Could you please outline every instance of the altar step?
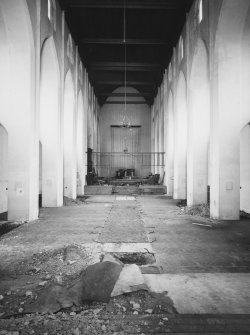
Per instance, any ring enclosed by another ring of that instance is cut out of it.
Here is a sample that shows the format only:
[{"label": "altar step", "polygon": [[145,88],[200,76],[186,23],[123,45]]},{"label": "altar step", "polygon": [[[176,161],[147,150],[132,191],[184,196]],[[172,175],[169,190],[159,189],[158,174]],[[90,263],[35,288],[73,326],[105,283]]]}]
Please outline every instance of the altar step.
[{"label": "altar step", "polygon": [[85,195],[109,195],[113,194],[118,195],[161,195],[166,194],[166,186],[158,185],[131,185],[127,184],[122,186],[118,185],[93,185],[85,186]]}]

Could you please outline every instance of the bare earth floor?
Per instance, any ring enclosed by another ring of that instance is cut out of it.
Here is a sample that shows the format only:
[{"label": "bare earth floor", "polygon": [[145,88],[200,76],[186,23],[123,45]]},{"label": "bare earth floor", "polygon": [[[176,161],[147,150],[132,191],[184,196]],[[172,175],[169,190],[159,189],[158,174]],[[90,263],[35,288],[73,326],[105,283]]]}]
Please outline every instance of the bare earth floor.
[{"label": "bare earth floor", "polygon": [[[72,202],[61,208],[42,208],[39,220],[24,224],[4,235],[0,239],[0,334],[154,334],[250,334],[250,220],[245,220],[230,222],[220,222],[184,214],[174,201],[165,196],[91,196],[83,202]],[[22,314],[23,307],[37,297],[50,283],[54,282],[65,285],[78,276],[88,265],[99,262],[100,256],[106,252],[150,255],[155,257],[156,273],[144,272],[143,276],[151,291],[157,293],[167,292],[168,296],[173,303],[172,309],[164,308],[156,299],[141,291],[111,299],[107,304],[95,303],[73,308],[51,315]],[[131,301],[137,302],[141,308],[134,310]]]}]

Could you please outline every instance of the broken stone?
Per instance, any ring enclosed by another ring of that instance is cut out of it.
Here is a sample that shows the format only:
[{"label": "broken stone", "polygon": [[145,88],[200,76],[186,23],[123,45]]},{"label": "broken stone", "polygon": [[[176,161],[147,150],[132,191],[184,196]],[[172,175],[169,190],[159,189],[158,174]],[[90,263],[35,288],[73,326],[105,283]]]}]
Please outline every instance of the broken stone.
[{"label": "broken stone", "polygon": [[162,320],[166,321],[170,320],[166,317],[162,318]]},{"label": "broken stone", "polygon": [[[71,284],[71,286],[66,287],[62,287],[63,277],[59,274],[53,278],[59,285],[52,283],[45,288],[37,300],[25,307],[25,313],[53,313],[57,312],[63,308],[72,308],[72,306],[81,306],[84,301],[98,301],[107,302],[111,297],[125,293],[132,292],[144,289],[148,291],[148,288],[141,273],[140,268],[135,264],[125,265],[121,265],[119,260],[114,262],[111,257],[107,257],[108,260],[88,266],[81,274],[79,278],[75,279]],[[141,308],[140,301],[136,302],[132,301],[133,311],[138,312]],[[127,308],[118,304],[122,311],[126,312]],[[100,310],[96,309],[95,311],[91,310],[91,313],[98,314]],[[76,315],[75,311],[73,310],[68,317]],[[80,314],[88,313],[84,311]],[[34,298],[31,291],[31,297]]]},{"label": "broken stone", "polygon": [[122,294],[136,291],[141,290],[148,290],[148,288],[143,277],[139,267],[135,264],[130,264],[132,265],[124,265],[120,274],[119,279],[116,283],[114,288],[111,294],[112,297],[117,296]]},{"label": "broken stone", "polygon": [[42,281],[44,282],[41,282],[37,285],[43,287],[47,284],[47,281]]},{"label": "broken stone", "polygon": [[95,315],[99,313],[101,313],[99,312],[103,309],[98,308],[93,310],[93,314],[95,314]]},{"label": "broken stone", "polygon": [[70,260],[69,259],[68,264],[71,265],[77,262],[76,260]]},{"label": "broken stone", "polygon": [[148,314],[152,314],[153,313],[153,309],[148,309],[144,311]]},{"label": "broken stone", "polygon": [[18,311],[20,313],[22,313],[24,309],[23,308],[19,308]]},{"label": "broken stone", "polygon": [[208,224],[203,223],[199,223],[193,222],[192,225],[202,226],[210,228],[214,227],[213,226]]},{"label": "broken stone", "polygon": [[103,330],[101,331],[106,331],[106,326],[104,325],[102,325],[101,329]]},{"label": "broken stone", "polygon": [[133,313],[134,315],[138,315],[139,314],[138,311],[134,311]]},{"label": "broken stone", "polygon": [[101,255],[100,257],[100,261],[103,262],[104,262],[108,261],[113,262],[119,265],[123,265],[123,263],[117,258],[109,254],[104,254],[106,255]]},{"label": "broken stone", "polygon": [[26,296],[27,297],[32,297],[33,295],[32,291],[28,290],[28,292],[27,290],[25,294]]},{"label": "broken stone", "polygon": [[1,302],[4,298],[3,295],[0,295],[0,300]]},{"label": "broken stone", "polygon": [[72,334],[75,335],[80,335],[80,332],[79,328],[75,328],[77,329],[72,329]]},{"label": "broken stone", "polygon": [[8,296],[11,295],[11,291],[7,291],[6,295]]},{"label": "broken stone", "polygon": [[60,284],[64,283],[63,282],[62,276],[58,275],[56,276],[55,277],[55,281]]},{"label": "broken stone", "polygon": [[140,304],[137,303],[133,301],[130,301],[130,305],[131,304],[134,306],[132,307],[135,311],[136,310],[140,309]]}]

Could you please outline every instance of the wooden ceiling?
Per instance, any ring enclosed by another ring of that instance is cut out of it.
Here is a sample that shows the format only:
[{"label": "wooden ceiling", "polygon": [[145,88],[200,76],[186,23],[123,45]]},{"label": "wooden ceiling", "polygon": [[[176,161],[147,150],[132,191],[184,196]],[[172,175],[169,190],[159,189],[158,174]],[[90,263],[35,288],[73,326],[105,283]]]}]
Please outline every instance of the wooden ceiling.
[{"label": "wooden ceiling", "polygon": [[[124,7],[125,5],[126,39],[126,80],[127,86],[132,86],[140,92],[131,94],[132,97],[143,97],[149,105],[152,105],[158,88],[162,81],[164,72],[172,56],[173,48],[178,40],[186,18],[186,14],[189,10],[193,0],[59,0],[61,7],[65,10],[66,20],[79,50],[80,55],[89,75],[90,82],[98,99],[99,104],[103,105],[109,96],[119,97],[119,94],[112,93],[117,87],[124,86],[125,78],[125,54],[124,31]],[[130,96],[128,93],[128,101]]]}]

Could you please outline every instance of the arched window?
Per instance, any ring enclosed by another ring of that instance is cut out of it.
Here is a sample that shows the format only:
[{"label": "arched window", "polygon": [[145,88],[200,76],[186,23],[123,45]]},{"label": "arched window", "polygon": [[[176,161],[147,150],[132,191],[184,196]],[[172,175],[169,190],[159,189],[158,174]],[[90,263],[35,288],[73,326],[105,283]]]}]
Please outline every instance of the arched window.
[{"label": "arched window", "polygon": [[178,54],[179,58],[179,62],[181,62],[181,59],[182,61],[184,54],[184,50],[183,39],[181,36],[179,42]]},{"label": "arched window", "polygon": [[49,20],[53,19],[52,18],[52,9],[51,0],[48,0],[47,5],[48,3],[48,13],[47,11],[48,15]]},{"label": "arched window", "polygon": [[79,72],[78,70],[79,76],[79,80],[82,85],[83,81],[83,69],[81,61],[80,60],[79,67]]},{"label": "arched window", "polygon": [[203,18],[203,0],[199,0],[198,13],[198,21],[200,24]]},{"label": "arched window", "polygon": [[172,66],[170,62],[168,70],[168,79],[170,83],[172,80],[173,75],[172,74]]},{"label": "arched window", "polygon": [[71,35],[68,36],[67,47],[67,55],[69,59],[72,64],[74,63],[73,45],[73,43]]},{"label": "arched window", "polygon": [[53,28],[56,32],[56,4],[55,0],[48,0],[47,3],[47,14],[48,18],[53,26]]}]

